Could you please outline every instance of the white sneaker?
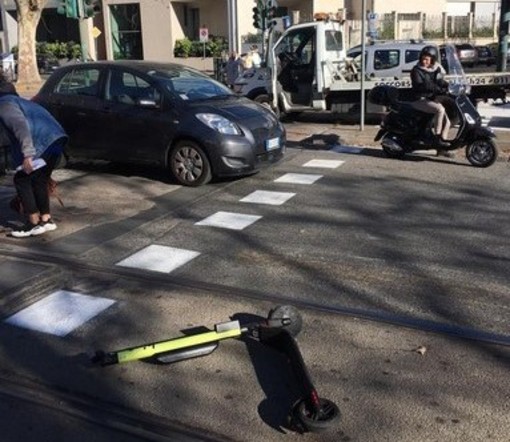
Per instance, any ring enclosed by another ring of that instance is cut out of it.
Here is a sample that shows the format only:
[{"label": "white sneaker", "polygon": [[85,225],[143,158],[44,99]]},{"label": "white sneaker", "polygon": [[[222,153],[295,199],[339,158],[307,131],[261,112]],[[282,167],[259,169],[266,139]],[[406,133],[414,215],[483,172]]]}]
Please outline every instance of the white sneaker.
[{"label": "white sneaker", "polygon": [[21,227],[16,229],[11,232],[11,236],[18,238],[22,238],[27,237],[40,235],[46,232],[44,227],[39,224],[35,225],[28,221],[26,224]]},{"label": "white sneaker", "polygon": [[40,221],[38,225],[42,227],[44,230],[44,232],[48,232],[53,231],[57,229],[57,225],[54,222],[52,218],[45,222],[44,221]]}]

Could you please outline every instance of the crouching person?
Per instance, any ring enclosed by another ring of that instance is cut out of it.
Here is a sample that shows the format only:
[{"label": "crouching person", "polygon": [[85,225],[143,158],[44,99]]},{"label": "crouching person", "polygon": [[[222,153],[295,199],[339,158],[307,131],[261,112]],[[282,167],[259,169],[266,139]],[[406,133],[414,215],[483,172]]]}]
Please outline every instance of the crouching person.
[{"label": "crouching person", "polygon": [[31,101],[19,97],[13,84],[0,77],[0,130],[4,132],[4,137],[9,141],[13,165],[16,170],[14,177],[14,184],[23,207],[23,212],[28,218],[23,226],[15,229],[11,233],[12,237],[21,238],[39,235],[57,228],[51,216],[48,184],[53,170],[58,163],[68,138],[60,124],[41,106]]}]

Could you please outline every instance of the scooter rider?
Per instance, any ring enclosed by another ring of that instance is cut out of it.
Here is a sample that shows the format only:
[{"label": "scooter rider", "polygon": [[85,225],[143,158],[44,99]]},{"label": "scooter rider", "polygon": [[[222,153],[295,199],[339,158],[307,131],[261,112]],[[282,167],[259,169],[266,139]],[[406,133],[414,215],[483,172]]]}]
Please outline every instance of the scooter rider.
[{"label": "scooter rider", "polygon": [[438,155],[445,153],[441,148],[446,148],[451,145],[447,140],[448,134],[450,127],[450,121],[442,104],[437,101],[437,96],[447,92],[448,84],[442,77],[445,72],[438,60],[438,51],[436,47],[430,45],[425,47],[421,50],[418,63],[412,69],[411,74],[412,88],[415,96],[415,100],[412,104],[415,109],[424,112],[434,114],[433,126],[434,128],[434,145],[438,147]]}]

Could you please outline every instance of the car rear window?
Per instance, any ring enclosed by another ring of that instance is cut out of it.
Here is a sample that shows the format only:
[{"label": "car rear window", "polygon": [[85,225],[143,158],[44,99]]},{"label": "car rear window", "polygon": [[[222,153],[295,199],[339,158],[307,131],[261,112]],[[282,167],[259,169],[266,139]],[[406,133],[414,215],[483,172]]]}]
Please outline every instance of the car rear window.
[{"label": "car rear window", "polygon": [[67,95],[77,95],[94,96],[98,95],[99,89],[99,85],[98,81],[100,73],[99,69],[95,68],[78,68],[70,71],[65,74],[56,85],[54,91],[57,93]]}]

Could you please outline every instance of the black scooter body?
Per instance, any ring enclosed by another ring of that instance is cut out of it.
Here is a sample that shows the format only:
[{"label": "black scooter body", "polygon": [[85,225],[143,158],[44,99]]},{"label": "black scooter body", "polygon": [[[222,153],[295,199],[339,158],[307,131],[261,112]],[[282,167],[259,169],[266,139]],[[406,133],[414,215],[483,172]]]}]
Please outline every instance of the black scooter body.
[{"label": "black scooter body", "polygon": [[[482,120],[474,105],[464,92],[444,99],[450,118],[459,123],[459,129],[456,136],[447,147],[438,146],[432,131],[433,114],[426,113],[416,110],[411,103],[399,101],[393,98],[397,95],[395,91],[388,92],[389,86],[379,86],[368,96],[376,104],[386,105],[389,111],[381,123],[381,127],[374,140],[380,141],[383,149],[387,156],[394,158],[402,158],[407,154],[419,150],[436,150],[451,151],[466,147],[466,157],[471,164],[478,167],[488,167],[496,161],[498,154],[497,148],[494,142],[495,134],[491,129],[482,126]],[[391,97],[385,104],[377,99],[381,96]],[[377,88],[385,88],[382,92]]]}]

